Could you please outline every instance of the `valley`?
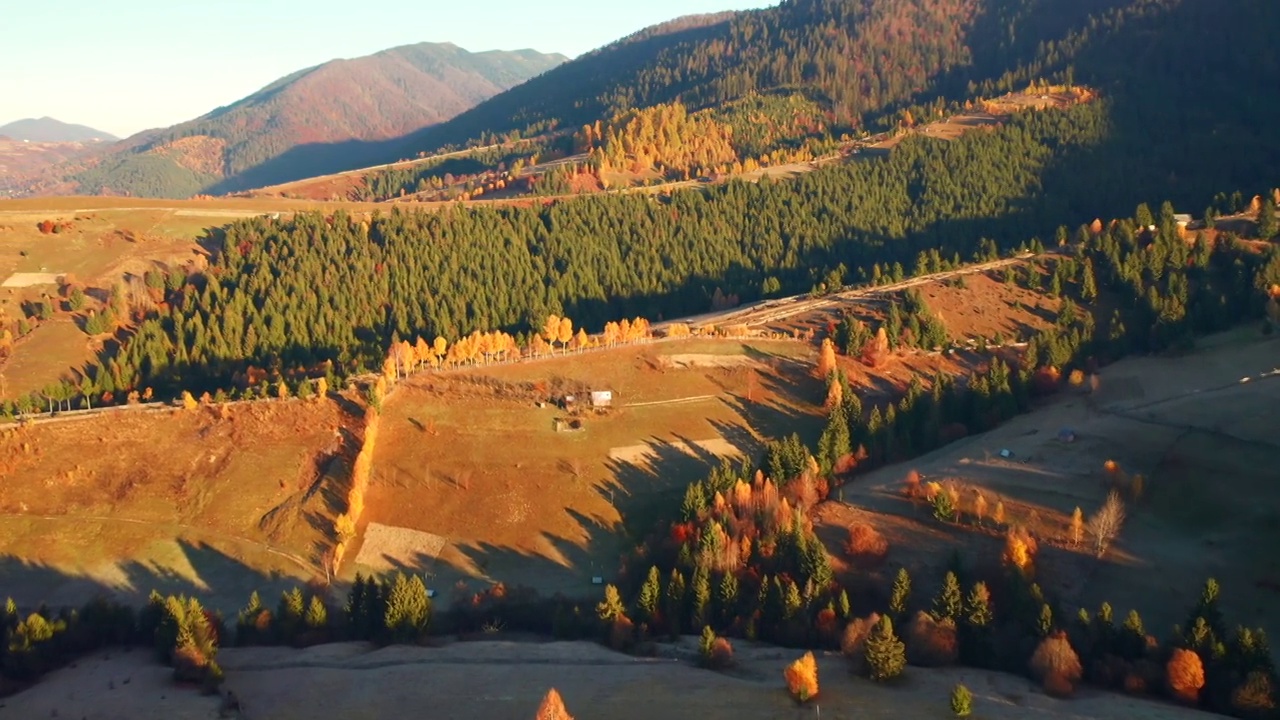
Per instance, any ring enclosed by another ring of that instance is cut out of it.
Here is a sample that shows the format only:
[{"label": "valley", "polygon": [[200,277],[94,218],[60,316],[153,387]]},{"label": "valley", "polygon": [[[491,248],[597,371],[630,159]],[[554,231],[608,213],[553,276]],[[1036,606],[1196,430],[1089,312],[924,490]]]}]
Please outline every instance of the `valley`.
[{"label": "valley", "polygon": [[[0,47],[25,68],[13,106],[29,117],[0,129],[0,509],[0,717],[171,718],[431,717],[566,720],[600,717],[1279,718],[1280,681],[1268,639],[1280,633],[1280,509],[1276,402],[1280,400],[1280,146],[1272,129],[1280,5],[1189,0],[792,0],[629,27],[620,12],[559,0],[524,12],[404,6],[391,26],[366,26],[350,8],[285,16],[264,5],[255,24],[228,27],[226,13],[201,14],[198,29],[158,12],[145,40],[125,8],[84,10],[98,36],[72,26]],[[118,139],[45,113],[123,129],[195,118]],[[165,92],[130,105],[120,79]],[[562,47],[578,57],[526,49],[472,52],[468,47]],[[43,28],[37,9],[22,7],[15,22]]]}]

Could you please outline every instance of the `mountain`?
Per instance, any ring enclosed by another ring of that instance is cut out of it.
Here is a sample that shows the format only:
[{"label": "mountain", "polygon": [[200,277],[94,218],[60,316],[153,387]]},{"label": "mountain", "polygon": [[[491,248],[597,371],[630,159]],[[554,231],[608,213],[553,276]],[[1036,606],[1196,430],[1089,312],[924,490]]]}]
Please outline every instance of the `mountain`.
[{"label": "mountain", "polygon": [[112,135],[83,125],[66,123],[50,117],[21,119],[19,120],[0,126],[0,135],[16,141],[51,143],[113,141],[119,139]]},{"label": "mountain", "polygon": [[565,62],[565,56],[525,50],[472,53],[451,44],[422,43],[392,49],[356,59],[335,60],[285,76],[241,100],[196,119],[165,129],[148,131],[128,139],[89,168],[66,168],[79,184],[80,192],[158,196],[185,196],[284,181],[350,167],[384,156],[387,142],[448,119],[489,97]]},{"label": "mountain", "polygon": [[[1081,0],[1069,3],[1044,0],[787,0],[772,8],[682,19],[650,28],[582,56],[480,104],[449,121],[414,134],[395,152],[399,157],[468,145],[485,145],[605,121],[604,134],[611,133],[610,119],[627,110],[680,102],[691,112],[706,109],[723,117],[739,105],[800,96],[810,103],[795,112],[817,113],[827,137],[867,130],[891,129],[907,117],[953,111],[960,105],[1043,82],[1089,85],[1103,94],[1113,151],[1132,156],[1134,176],[1123,182],[1133,189],[1136,176],[1153,182],[1152,194],[1188,198],[1263,175],[1276,156],[1260,118],[1280,110],[1272,85],[1280,73],[1280,52],[1268,38],[1280,29],[1280,4],[1254,1],[1224,4],[1208,0]],[[1191,38],[1200,46],[1231,48],[1230,52],[1188,53],[1184,44]]]}]

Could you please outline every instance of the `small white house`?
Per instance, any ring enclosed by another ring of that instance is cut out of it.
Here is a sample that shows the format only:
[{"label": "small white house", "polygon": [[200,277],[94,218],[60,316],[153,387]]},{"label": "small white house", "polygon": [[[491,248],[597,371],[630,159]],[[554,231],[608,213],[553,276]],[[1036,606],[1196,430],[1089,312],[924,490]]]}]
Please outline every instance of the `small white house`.
[{"label": "small white house", "polygon": [[613,398],[611,390],[603,390],[601,391],[593,391],[589,394],[592,407],[611,407]]}]

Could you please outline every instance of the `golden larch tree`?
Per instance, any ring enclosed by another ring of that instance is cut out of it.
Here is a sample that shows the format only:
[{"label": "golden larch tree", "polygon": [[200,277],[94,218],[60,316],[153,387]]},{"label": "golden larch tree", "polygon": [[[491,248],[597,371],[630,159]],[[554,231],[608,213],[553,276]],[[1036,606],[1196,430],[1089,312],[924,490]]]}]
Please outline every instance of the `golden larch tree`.
[{"label": "golden larch tree", "polygon": [[824,338],[821,345],[816,369],[817,377],[824,380],[830,376],[837,366],[836,354],[834,344],[830,338]]}]

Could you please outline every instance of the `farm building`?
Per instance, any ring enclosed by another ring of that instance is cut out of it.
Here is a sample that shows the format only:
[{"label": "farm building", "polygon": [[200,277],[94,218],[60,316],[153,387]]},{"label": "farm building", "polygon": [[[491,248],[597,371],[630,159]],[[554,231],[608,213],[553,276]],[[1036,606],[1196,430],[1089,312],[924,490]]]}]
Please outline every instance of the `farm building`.
[{"label": "farm building", "polygon": [[613,399],[612,391],[606,390],[600,391],[592,391],[590,394],[590,400],[592,407],[598,408],[611,407]]}]

